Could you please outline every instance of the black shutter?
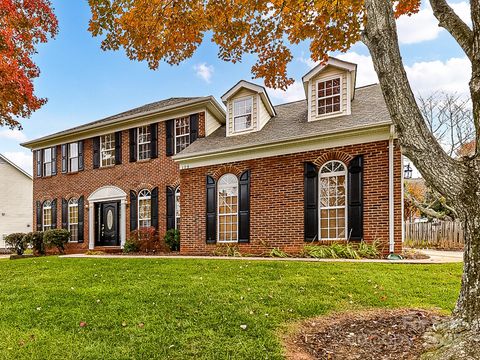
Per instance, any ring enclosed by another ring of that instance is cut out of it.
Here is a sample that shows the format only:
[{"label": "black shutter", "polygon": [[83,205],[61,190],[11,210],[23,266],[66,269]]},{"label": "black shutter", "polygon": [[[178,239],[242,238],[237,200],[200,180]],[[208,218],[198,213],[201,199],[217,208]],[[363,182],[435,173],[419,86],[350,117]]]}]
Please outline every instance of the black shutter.
[{"label": "black shutter", "polygon": [[57,227],[57,200],[55,199],[51,201],[51,215],[52,219],[51,222],[51,227],[52,229],[56,229]]},{"label": "black shutter", "polygon": [[67,173],[68,169],[68,144],[62,144],[61,147],[61,155],[62,173]]},{"label": "black shutter", "polygon": [[212,243],[216,243],[217,235],[217,228],[216,230],[217,222],[216,185],[215,179],[212,176],[207,176],[206,181],[206,242],[211,244]]},{"label": "black shutter", "polygon": [[159,196],[158,191],[158,187],[155,187],[151,192],[151,226],[158,230],[158,202]]},{"label": "black shutter", "polygon": [[51,167],[51,171],[52,175],[56,175],[57,173],[57,146],[55,146],[51,148],[52,156]]},{"label": "black shutter", "polygon": [[100,137],[97,137],[93,138],[93,168],[99,168],[100,166]]},{"label": "black shutter", "polygon": [[241,174],[239,181],[239,209],[238,232],[239,236],[238,241],[240,243],[248,243],[250,239],[250,171],[248,170]]},{"label": "black shutter", "polygon": [[83,140],[78,142],[78,170],[80,171],[84,170],[84,153]]},{"label": "black shutter", "polygon": [[304,168],[304,240],[310,242],[318,239],[318,177],[317,170],[314,164],[310,163],[305,163]]},{"label": "black shutter", "polygon": [[166,203],[167,225],[167,231],[175,228],[175,189],[169,186],[167,186],[166,191]]},{"label": "black shutter", "polygon": [[131,190],[130,193],[130,231],[133,231],[137,229],[137,195],[135,191]]},{"label": "black shutter", "polygon": [[37,177],[42,177],[43,169],[43,162],[42,160],[43,150],[37,150],[36,153],[37,174]]},{"label": "black shutter", "polygon": [[[83,243],[84,241],[84,198],[82,195],[78,200],[78,243]],[[93,209],[90,210],[93,211]]]},{"label": "black shutter", "polygon": [[174,155],[174,120],[169,120],[165,122],[166,130],[166,156],[170,156]]},{"label": "black shutter", "polygon": [[62,229],[68,229],[68,202],[67,200],[62,198]]},{"label": "black shutter", "polygon": [[198,138],[199,118],[199,114],[194,114],[190,116],[190,143],[192,143]]},{"label": "black shutter", "polygon": [[129,130],[129,161],[134,163],[137,159],[137,128],[133,128]]},{"label": "black shutter", "polygon": [[42,231],[42,204],[40,201],[36,201],[36,231]]},{"label": "black shutter", "polygon": [[119,132],[115,132],[115,163],[116,165],[120,165],[122,162],[122,131],[117,131]]},{"label": "black shutter", "polygon": [[150,158],[154,159],[158,157],[158,146],[157,142],[158,134],[158,123],[155,123],[150,125],[150,134],[151,138],[150,151]]},{"label": "black shutter", "polygon": [[363,156],[359,155],[350,161],[348,169],[348,191],[347,189],[348,197],[348,232],[347,237],[351,240],[363,240]]}]

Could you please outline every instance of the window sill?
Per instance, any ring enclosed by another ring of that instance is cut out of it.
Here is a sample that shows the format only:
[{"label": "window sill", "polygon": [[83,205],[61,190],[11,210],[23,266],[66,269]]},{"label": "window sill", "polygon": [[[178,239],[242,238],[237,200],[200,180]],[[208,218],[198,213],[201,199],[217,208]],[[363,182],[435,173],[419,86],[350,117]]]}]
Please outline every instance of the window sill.
[{"label": "window sill", "polygon": [[228,241],[223,241],[217,240],[217,243],[238,243],[238,240]]}]

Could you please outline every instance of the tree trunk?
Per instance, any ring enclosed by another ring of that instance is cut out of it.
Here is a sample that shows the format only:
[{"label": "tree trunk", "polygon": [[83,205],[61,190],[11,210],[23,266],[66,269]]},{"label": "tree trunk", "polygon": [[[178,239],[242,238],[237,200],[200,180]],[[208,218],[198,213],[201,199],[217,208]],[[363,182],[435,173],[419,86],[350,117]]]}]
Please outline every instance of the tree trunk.
[{"label": "tree trunk", "polygon": [[[464,226],[465,241],[464,270],[461,292],[453,316],[452,322],[456,330],[469,329],[480,332],[480,169],[477,157],[459,160],[455,160],[448,156],[430,132],[422,116],[408,81],[403,65],[398,42],[396,26],[391,0],[365,0],[367,20],[362,39],[369,49],[389,112],[396,129],[404,154],[411,159],[429,185],[441,194],[452,204]],[[480,68],[472,61],[472,80],[470,84],[472,100],[479,99],[474,108],[475,125],[480,121]],[[472,59],[474,51],[480,52],[480,47],[473,47],[468,58]]]}]

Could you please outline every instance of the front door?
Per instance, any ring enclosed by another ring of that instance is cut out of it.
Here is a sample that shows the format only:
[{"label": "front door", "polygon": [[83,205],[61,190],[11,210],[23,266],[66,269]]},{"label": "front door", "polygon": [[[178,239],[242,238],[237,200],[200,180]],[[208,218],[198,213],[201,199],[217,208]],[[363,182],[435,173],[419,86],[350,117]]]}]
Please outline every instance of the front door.
[{"label": "front door", "polygon": [[96,246],[120,246],[119,237],[118,225],[119,221],[119,202],[105,202],[103,203],[97,203],[95,207],[96,213]]}]

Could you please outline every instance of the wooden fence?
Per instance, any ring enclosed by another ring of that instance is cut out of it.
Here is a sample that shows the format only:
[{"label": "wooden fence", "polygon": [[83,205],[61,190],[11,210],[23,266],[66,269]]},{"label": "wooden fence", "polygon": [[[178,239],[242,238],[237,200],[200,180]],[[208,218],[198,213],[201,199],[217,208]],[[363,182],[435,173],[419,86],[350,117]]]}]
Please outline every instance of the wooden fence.
[{"label": "wooden fence", "polygon": [[412,223],[407,221],[404,223],[405,229],[405,246],[417,248],[457,249],[463,249],[464,244],[463,225],[459,222],[453,221],[425,222]]}]

